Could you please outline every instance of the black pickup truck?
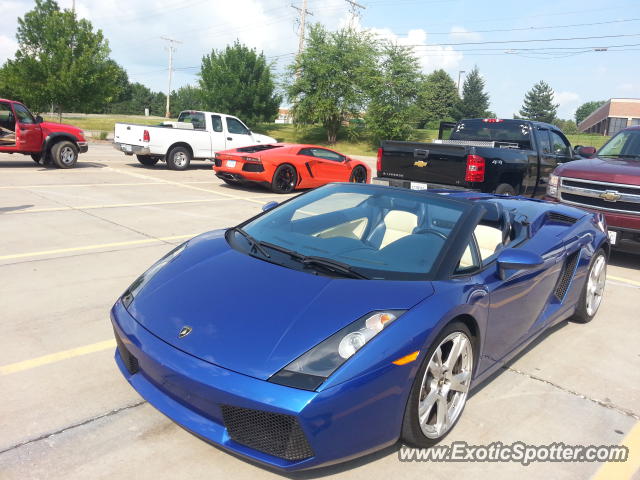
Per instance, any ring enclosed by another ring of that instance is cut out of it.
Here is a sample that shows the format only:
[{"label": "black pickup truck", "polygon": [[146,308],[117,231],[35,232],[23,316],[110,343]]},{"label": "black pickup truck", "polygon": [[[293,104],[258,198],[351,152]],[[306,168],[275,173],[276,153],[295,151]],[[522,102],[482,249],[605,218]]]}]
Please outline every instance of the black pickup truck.
[{"label": "black pickup truck", "polygon": [[456,123],[441,123],[439,139],[432,143],[384,141],[378,152],[376,183],[383,183],[417,189],[432,188],[460,188],[509,195],[544,196],[549,176],[558,165],[593,153],[591,147],[577,147],[573,151],[565,135],[554,125],[533,121],[509,119],[464,119]]}]

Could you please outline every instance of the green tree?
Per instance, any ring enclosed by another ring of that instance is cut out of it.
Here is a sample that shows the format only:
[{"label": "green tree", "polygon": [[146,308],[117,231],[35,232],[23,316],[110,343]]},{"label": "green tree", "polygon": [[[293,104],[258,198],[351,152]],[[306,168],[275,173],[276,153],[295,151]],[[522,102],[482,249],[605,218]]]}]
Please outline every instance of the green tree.
[{"label": "green tree", "polygon": [[171,101],[171,108],[172,116],[176,117],[182,110],[200,110],[205,108],[203,102],[202,93],[201,89],[195,86],[188,85],[180,88],[176,91],[172,92]]},{"label": "green tree", "polygon": [[424,127],[427,123],[445,121],[454,117],[456,113],[456,109],[459,99],[456,84],[449,74],[443,70],[439,69],[424,77],[419,85],[418,106],[420,110],[419,121],[420,126]]},{"label": "green tree", "polygon": [[63,110],[84,112],[97,111],[119,96],[122,86],[123,70],[109,57],[110,51],[107,41],[100,30],[94,31],[91,23],[84,19],[78,19],[72,10],[62,11],[54,0],[36,0],[35,8],[18,19],[17,39],[20,46],[13,59],[7,61],[3,68],[3,81],[12,85],[15,95],[37,111],[42,111],[52,105],[56,106],[59,112]]},{"label": "green tree", "polygon": [[418,116],[417,102],[420,74],[420,69],[418,61],[410,48],[387,43],[382,49],[377,73],[373,79],[370,89],[370,99],[365,117],[367,129],[375,143],[385,139],[394,140],[407,140],[411,135]]},{"label": "green tree", "polygon": [[554,124],[558,127],[567,135],[573,135],[579,133],[576,123],[572,120],[559,119],[555,119]]},{"label": "green tree", "polygon": [[467,76],[463,84],[462,97],[457,110],[458,118],[475,118],[486,117],[489,107],[489,95],[485,91],[485,82],[480,74],[477,66],[475,66]]},{"label": "green tree", "polygon": [[575,121],[578,125],[587,118],[587,117],[601,106],[607,102],[604,101],[590,101],[583,104],[578,107],[575,113]]},{"label": "green tree", "polygon": [[525,119],[544,122],[551,123],[555,120],[557,111],[559,104],[554,104],[554,91],[546,82],[541,81],[536,84],[526,93],[523,105],[518,114]]},{"label": "green tree", "polygon": [[134,115],[143,115],[147,107],[151,115],[160,116],[165,116],[166,95],[164,93],[151,91],[148,87],[136,82],[127,85],[124,93],[118,102],[109,104],[106,109],[107,113]]},{"label": "green tree", "polygon": [[342,124],[353,118],[358,118],[365,109],[368,102],[373,78],[376,74],[376,62],[378,54],[375,40],[369,33],[356,31],[352,29],[342,29],[335,32],[328,32],[322,25],[311,25],[306,41],[306,47],[304,51],[289,68],[290,82],[287,87],[288,97],[293,106],[292,112],[296,122],[307,124],[319,123],[325,128],[329,144],[334,144]]},{"label": "green tree", "polygon": [[237,116],[246,122],[253,123],[259,122],[272,121],[276,118],[282,98],[276,93],[271,66],[267,62],[263,53],[258,54],[255,49],[250,49],[236,41],[232,46],[228,46],[222,51],[213,50],[210,54],[203,57],[200,74],[200,86],[204,108]]}]

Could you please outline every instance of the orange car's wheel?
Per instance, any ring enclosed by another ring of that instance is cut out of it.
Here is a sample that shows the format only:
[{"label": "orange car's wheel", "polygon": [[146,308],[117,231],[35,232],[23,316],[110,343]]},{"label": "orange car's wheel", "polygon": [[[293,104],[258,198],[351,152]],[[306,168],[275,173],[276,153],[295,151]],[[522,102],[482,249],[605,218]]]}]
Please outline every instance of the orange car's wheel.
[{"label": "orange car's wheel", "polygon": [[289,164],[283,164],[277,168],[273,176],[271,187],[272,191],[276,193],[290,193],[294,190],[298,180],[298,176],[295,168]]},{"label": "orange car's wheel", "polygon": [[366,183],[367,179],[367,174],[366,169],[362,166],[356,166],[352,171],[350,178],[349,177],[349,182],[354,183]]}]

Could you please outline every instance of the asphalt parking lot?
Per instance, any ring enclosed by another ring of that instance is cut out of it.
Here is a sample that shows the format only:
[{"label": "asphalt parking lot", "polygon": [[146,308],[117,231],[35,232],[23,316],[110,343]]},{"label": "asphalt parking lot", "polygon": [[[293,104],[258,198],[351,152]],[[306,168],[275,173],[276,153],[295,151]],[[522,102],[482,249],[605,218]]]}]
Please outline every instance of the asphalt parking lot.
[{"label": "asphalt parking lot", "polygon": [[[113,360],[114,345],[108,311],[117,297],[143,271],[171,248],[198,233],[235,224],[258,213],[265,202],[287,198],[262,189],[230,188],[214,177],[210,163],[196,163],[186,172],[168,171],[162,164],[148,169],[106,145],[92,145],[72,171],[36,166],[29,157],[0,155],[0,305],[2,332],[0,336],[0,479],[51,478],[275,478],[280,475],[235,457],[188,434],[142,400],[121,376]],[[400,463],[395,447],[340,466],[296,474],[295,478],[341,477],[358,478],[448,479],[454,476],[480,478],[577,478],[629,474],[640,465],[640,256],[613,254],[605,299],[597,318],[587,326],[564,322],[470,397],[461,421],[445,441],[463,440],[473,445],[520,442],[539,445],[561,442],[574,445],[635,444],[627,465],[588,463],[536,463],[525,467],[515,463]],[[211,285],[211,300],[215,302],[215,284]]]}]

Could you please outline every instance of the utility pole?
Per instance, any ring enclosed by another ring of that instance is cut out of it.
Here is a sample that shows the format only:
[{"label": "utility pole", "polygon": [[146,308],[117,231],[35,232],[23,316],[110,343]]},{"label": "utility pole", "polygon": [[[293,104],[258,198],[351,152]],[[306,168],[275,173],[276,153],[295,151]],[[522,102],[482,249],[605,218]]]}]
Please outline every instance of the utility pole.
[{"label": "utility pole", "polygon": [[166,108],[165,117],[168,118],[170,117],[170,100],[172,79],[173,69],[173,54],[176,48],[174,44],[181,44],[182,42],[171,38],[162,36],[161,39],[167,41],[169,44],[168,48],[169,54],[169,68],[168,85],[168,89],[166,97]]},{"label": "utility pole", "polygon": [[308,0],[303,0],[303,4],[302,8],[298,7],[292,4],[291,7],[299,11],[299,18],[300,26],[299,41],[298,56],[302,53],[304,49],[304,45],[306,22],[306,15],[314,15],[311,11],[307,10],[307,6]]},{"label": "utility pole", "polygon": [[72,10],[74,14],[76,10],[76,1],[74,0],[72,0]]},{"label": "utility pole", "polygon": [[353,0],[345,0],[346,2],[350,4],[351,16],[350,22],[349,25],[352,29],[355,25],[356,19],[360,17],[360,11],[358,10],[364,10],[366,7],[360,4]]},{"label": "utility pole", "polygon": [[458,77],[458,81],[457,85],[458,95],[461,96],[460,88],[461,86],[461,76],[467,72],[464,71],[459,71]]}]

